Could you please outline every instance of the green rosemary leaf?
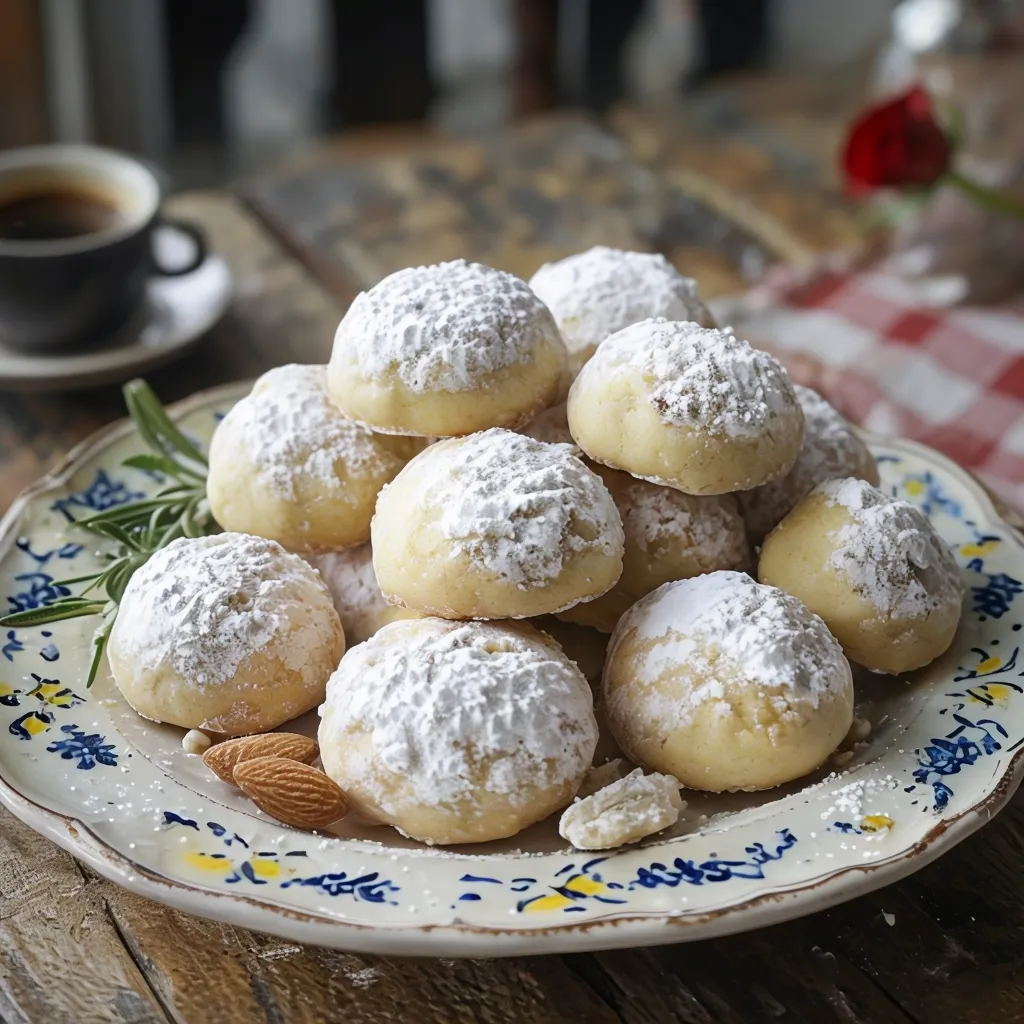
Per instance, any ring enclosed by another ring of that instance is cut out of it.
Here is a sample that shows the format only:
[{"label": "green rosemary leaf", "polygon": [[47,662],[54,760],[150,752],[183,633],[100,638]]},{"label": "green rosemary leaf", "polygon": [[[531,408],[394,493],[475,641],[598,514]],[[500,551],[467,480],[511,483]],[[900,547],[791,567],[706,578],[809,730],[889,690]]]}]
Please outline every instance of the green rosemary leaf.
[{"label": "green rosemary leaf", "polygon": [[103,621],[94,634],[92,641],[92,657],[86,682],[86,688],[91,688],[96,678],[118,610],[117,604],[109,601],[104,610]]},{"label": "green rosemary leaf", "polygon": [[135,392],[131,387],[137,382],[133,381],[123,387],[124,400],[129,413],[138,431],[152,452],[166,457],[168,454],[166,445],[143,411]]},{"label": "green rosemary leaf", "polygon": [[143,545],[146,549],[151,550],[155,547],[159,531],[164,523],[165,519],[169,518],[167,507],[159,507],[153,510],[146,528],[143,539]]},{"label": "green rosemary leaf", "polygon": [[[91,686],[97,674],[119,606],[132,575],[155,552],[181,536],[198,537],[219,531],[206,498],[207,461],[201,451],[173,424],[144,380],[131,381],[124,389],[125,401],[139,434],[151,451],[126,457],[124,466],[163,474],[171,479],[156,495],[112,507],[76,521],[73,525],[115,545],[100,554],[110,562],[101,570],[59,582],[63,586],[86,584],[80,594],[63,597],[44,607],[15,612],[0,618],[0,626],[40,626],[73,618],[103,614],[102,622],[94,635],[87,686]],[[106,597],[88,596],[90,591],[103,592]]]},{"label": "green rosemary leaf", "polygon": [[102,570],[95,573],[67,579],[62,579],[58,582],[60,586],[67,587],[76,584],[93,581],[97,581],[106,575],[106,570]]},{"label": "green rosemary leaf", "polygon": [[207,465],[207,459],[196,447],[177,427],[166,414],[155,394],[144,380],[136,379],[124,385],[123,392],[126,404],[132,416],[140,426],[145,423],[147,430],[160,438],[154,450],[160,451],[163,446],[162,442],[170,445],[186,458],[195,463],[204,470]]},{"label": "green rosemary leaf", "polygon": [[187,484],[179,482],[158,492],[156,498],[167,502],[177,499],[187,498],[200,490],[205,491],[205,487],[200,487],[194,484]]},{"label": "green rosemary leaf", "polygon": [[147,517],[154,508],[164,509],[169,507],[169,501],[164,498],[157,497],[149,499],[142,499],[112,508],[83,519],[76,521],[74,525],[80,528],[89,529],[98,524],[109,523],[121,523],[125,521],[131,521],[141,516]]},{"label": "green rosemary leaf", "polygon": [[148,472],[175,476],[177,468],[171,459],[157,454],[149,453],[141,453],[124,458],[122,465]]},{"label": "green rosemary leaf", "polygon": [[160,539],[155,548],[157,550],[165,547],[175,540],[185,536],[182,519],[180,517],[176,522],[171,525]]},{"label": "green rosemary leaf", "polygon": [[199,537],[204,535],[205,531],[197,518],[197,508],[199,501],[198,497],[190,502],[186,508],[181,518],[183,532],[186,537],[193,538]]},{"label": "green rosemary leaf", "polygon": [[130,563],[127,559],[118,563],[116,567],[109,575],[105,582],[105,589],[109,600],[119,602],[124,593],[131,571]]},{"label": "green rosemary leaf", "polygon": [[19,627],[40,626],[73,618],[98,614],[104,608],[104,602],[83,599],[80,603],[72,603],[72,599],[62,599],[50,605],[35,609],[12,613],[0,618],[0,627]]},{"label": "green rosemary leaf", "polygon": [[108,522],[93,525],[93,531],[118,543],[131,550],[137,551],[141,550],[137,538],[120,524]]}]

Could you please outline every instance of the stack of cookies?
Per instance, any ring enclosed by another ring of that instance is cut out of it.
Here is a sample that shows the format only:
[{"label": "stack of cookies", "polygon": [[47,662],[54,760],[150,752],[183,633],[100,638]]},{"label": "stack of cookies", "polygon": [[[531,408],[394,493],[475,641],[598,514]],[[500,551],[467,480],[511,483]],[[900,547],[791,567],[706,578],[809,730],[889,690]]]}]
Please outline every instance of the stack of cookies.
[{"label": "stack of cookies", "polygon": [[[715,326],[693,283],[660,256],[599,248],[540,269],[529,284],[505,272],[461,261],[399,271],[357,298],[339,326],[329,367],[286,366],[267,373],[219,425],[211,445],[208,498],[224,534],[216,541],[177,541],[167,549],[193,582],[169,580],[169,557],[136,573],[124,598],[155,611],[160,637],[149,636],[136,614],[132,635],[110,640],[115,679],[140,714],[225,735],[271,728],[323,699],[319,742],[325,771],[344,790],[354,813],[428,843],[478,842],[506,837],[565,807],[563,835],[586,848],[629,842],[674,823],[682,806],[678,788],[759,791],[792,780],[818,768],[845,738],[854,719],[852,661],[877,672],[900,673],[925,665],[949,646],[960,616],[961,583],[954,559],[921,512],[880,492],[872,455],[838,413],[813,391],[794,387],[776,359]],[[550,614],[583,627],[596,651],[611,633],[599,697],[612,738],[639,772],[593,765],[599,732],[591,686],[537,619]],[[132,680],[152,677],[181,697],[157,707]],[[307,641],[290,667],[286,641],[301,624]],[[187,639],[188,652],[175,649],[174,630]],[[317,595],[297,609],[295,594]]]}]

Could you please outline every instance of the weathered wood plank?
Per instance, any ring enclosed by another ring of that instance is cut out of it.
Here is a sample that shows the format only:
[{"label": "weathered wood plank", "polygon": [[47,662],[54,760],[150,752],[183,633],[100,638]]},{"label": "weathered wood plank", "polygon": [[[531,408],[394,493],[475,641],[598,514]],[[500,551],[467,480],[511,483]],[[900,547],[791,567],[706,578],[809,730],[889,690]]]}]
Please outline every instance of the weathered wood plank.
[{"label": "weathered wood plank", "polygon": [[906,1024],[911,1021],[947,1020],[965,1024],[1024,1021],[1024,949],[1018,939],[1024,925],[1024,889],[1018,868],[1024,849],[1024,794],[995,821],[933,864],[899,883],[836,908],[772,928],[709,942],[565,958],[570,964],[629,1024],[649,1024],[671,1019],[696,1024],[788,1020],[819,1024]]},{"label": "weathered wood plank", "polygon": [[756,241],[702,205],[678,198],[629,155],[620,141],[586,117],[562,114],[527,122],[488,139],[446,143],[383,159],[343,162],[325,157],[264,175],[242,186],[242,194],[263,220],[342,301],[349,301],[355,288],[368,287],[389,273],[407,266],[465,257],[528,277],[542,264],[599,244],[636,249],[679,249],[692,274],[704,253],[717,266],[724,260],[738,274],[738,262]]},{"label": "weathered wood plank", "polygon": [[699,198],[792,262],[802,262],[828,250],[859,248],[866,238],[855,208],[840,193],[836,170],[841,138],[863,95],[863,72],[856,70],[824,82],[807,77],[741,76],[705,88],[676,103],[656,108],[623,105],[614,110],[609,121],[635,160],[651,169],[671,193]]},{"label": "weathered wood plank", "polygon": [[[1024,885],[1019,868],[1024,851],[1024,793],[1018,794],[996,820],[930,866],[900,883],[835,912],[829,931],[819,925],[818,941],[848,958],[873,977],[889,996],[921,1020],[955,1020],[963,1024],[1024,1021],[1024,946],[1019,939],[1024,928]],[[883,910],[894,918],[891,928],[881,916]]]},{"label": "weathered wood plank", "polygon": [[654,1024],[666,1020],[697,1024],[736,1024],[780,1018],[812,1024],[911,1024],[914,1018],[903,1011],[869,978],[854,965],[795,935],[792,926],[787,925],[729,939],[570,958],[579,972],[629,1024]]},{"label": "weathered wood plank", "polygon": [[102,883],[110,912],[147,979],[175,1022],[259,1022],[301,1024],[334,1021],[356,1022],[411,1021],[471,1021],[611,1024],[619,1019],[558,957],[484,961],[418,960],[355,955],[304,946],[241,929],[196,919]]},{"label": "weathered wood plank", "polygon": [[0,1018],[9,1024],[80,1024],[85,1021],[118,1024],[164,1024],[168,1019],[125,947],[107,911],[103,895],[105,885],[85,876],[73,858],[14,818],[9,812],[0,808]]}]

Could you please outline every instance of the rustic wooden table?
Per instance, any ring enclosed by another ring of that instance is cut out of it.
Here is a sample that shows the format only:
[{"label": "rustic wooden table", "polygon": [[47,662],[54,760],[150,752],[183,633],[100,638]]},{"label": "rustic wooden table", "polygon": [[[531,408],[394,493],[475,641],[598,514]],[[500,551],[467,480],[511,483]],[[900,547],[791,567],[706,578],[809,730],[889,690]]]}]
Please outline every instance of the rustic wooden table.
[{"label": "rustic wooden table", "polygon": [[[981,832],[903,883],[789,924],[716,941],[607,953],[486,961],[418,960],[354,955],[313,948],[190,917],[139,898],[100,878],[9,815],[0,811],[0,1021],[38,1024],[377,1021],[710,1022],[1008,1022],[1024,1020],[1024,882],[1024,795]],[[237,192],[184,195],[173,201],[174,211],[200,219],[231,266],[238,290],[233,308],[193,355],[151,379],[165,401],[287,361],[325,361],[339,315],[356,291],[400,266],[466,255],[528,275],[541,262],[598,242],[662,248],[715,292],[741,287],[742,275],[776,253],[796,260],[855,237],[849,216],[799,159],[821,142],[789,144],[784,123],[773,134],[775,152],[760,144],[749,123],[725,104],[730,133],[689,126],[676,115],[620,111],[611,122],[618,136],[578,118],[559,118],[523,127],[486,144],[442,144],[414,153],[352,163],[335,150],[246,185]],[[74,443],[123,413],[116,388],[66,396],[0,396],[0,509]]]}]

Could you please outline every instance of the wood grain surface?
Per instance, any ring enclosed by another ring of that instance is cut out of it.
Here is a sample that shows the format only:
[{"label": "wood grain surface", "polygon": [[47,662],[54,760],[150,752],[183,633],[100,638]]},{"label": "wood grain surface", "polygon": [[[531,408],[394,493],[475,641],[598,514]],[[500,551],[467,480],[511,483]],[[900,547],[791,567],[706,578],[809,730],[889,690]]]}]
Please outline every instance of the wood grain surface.
[{"label": "wood grain surface", "polygon": [[704,281],[706,295],[743,286],[742,266],[776,257],[758,237],[662,180],[653,169],[631,158],[623,141],[584,115],[559,114],[528,122],[484,140],[427,144],[412,153],[340,164],[326,152],[323,161],[308,160],[244,184],[241,192],[252,208],[313,274],[346,303],[356,291],[403,267],[461,257],[484,262],[527,278],[542,264],[599,244],[636,249],[657,249],[682,260],[688,273]]},{"label": "wood grain surface", "polygon": [[[308,947],[192,917],[137,897],[98,877],[4,811],[0,811],[0,1020],[9,1024],[78,1024],[364,1022],[604,1022],[712,1024],[791,1021],[803,1024],[1007,1024],[1024,1020],[1024,797],[1017,797],[998,819],[938,861],[898,885],[798,921],[731,938],[649,949],[487,961],[360,956]],[[658,160],[644,170],[594,124],[577,121],[560,133],[581,149],[547,164],[544,153],[553,143],[549,121],[496,144],[459,144],[452,149],[350,166],[324,159],[247,186],[244,204],[223,193],[179,197],[172,208],[202,221],[230,264],[238,287],[233,310],[194,354],[152,379],[165,401],[290,360],[324,360],[346,298],[395,266],[461,254],[494,260],[528,273],[536,263],[597,241],[656,245],[665,232],[649,212],[659,207]],[[121,414],[118,393],[112,389],[65,397],[0,395],[0,507],[89,431]],[[703,242],[693,248],[730,266],[731,255]]]}]

